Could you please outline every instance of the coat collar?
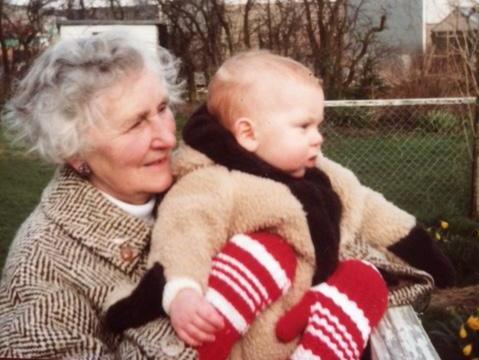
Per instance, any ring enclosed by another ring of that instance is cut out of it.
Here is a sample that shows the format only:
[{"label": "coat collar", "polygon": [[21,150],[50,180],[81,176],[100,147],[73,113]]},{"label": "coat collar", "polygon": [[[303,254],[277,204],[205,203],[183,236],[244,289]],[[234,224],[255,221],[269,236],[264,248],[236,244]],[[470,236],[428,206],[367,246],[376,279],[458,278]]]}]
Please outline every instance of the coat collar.
[{"label": "coat collar", "polygon": [[134,271],[139,262],[144,256],[149,245],[151,229],[145,222],[126,213],[106,199],[101,193],[86,180],[82,179],[72,170],[68,167],[63,167],[58,169],[53,179],[42,195],[41,208],[47,217],[64,231],[67,235],[125,272],[130,273]]},{"label": "coat collar", "polygon": [[284,183],[302,181],[289,175],[270,165],[255,155],[247,151],[238,144],[233,135],[222,126],[219,123],[208,111],[206,105],[202,105],[190,118],[183,130],[183,138],[185,143],[205,155],[213,161],[226,167],[231,170],[233,169],[279,181]]}]

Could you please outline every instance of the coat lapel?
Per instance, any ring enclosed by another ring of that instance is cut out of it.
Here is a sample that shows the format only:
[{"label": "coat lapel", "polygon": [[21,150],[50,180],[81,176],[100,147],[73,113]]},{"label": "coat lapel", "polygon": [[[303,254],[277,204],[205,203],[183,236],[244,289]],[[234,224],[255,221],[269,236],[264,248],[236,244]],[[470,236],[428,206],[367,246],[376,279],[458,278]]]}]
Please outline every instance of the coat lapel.
[{"label": "coat lapel", "polygon": [[131,273],[136,267],[146,251],[149,244],[151,229],[145,222],[128,214],[108,201],[103,195],[87,181],[77,176],[75,172],[67,167],[58,169],[54,178],[45,191],[42,197],[41,207],[45,214],[49,218],[66,232],[70,237],[122,270],[127,273]]}]

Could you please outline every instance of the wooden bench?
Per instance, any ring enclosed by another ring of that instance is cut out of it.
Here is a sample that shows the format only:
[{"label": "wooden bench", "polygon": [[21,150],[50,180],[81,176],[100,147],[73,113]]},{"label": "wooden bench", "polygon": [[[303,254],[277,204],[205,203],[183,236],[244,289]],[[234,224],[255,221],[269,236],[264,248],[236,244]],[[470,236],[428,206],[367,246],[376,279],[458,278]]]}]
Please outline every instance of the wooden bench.
[{"label": "wooden bench", "polygon": [[373,360],[442,360],[433,346],[418,317],[412,306],[400,306],[389,308],[380,323],[371,336],[371,354]]}]

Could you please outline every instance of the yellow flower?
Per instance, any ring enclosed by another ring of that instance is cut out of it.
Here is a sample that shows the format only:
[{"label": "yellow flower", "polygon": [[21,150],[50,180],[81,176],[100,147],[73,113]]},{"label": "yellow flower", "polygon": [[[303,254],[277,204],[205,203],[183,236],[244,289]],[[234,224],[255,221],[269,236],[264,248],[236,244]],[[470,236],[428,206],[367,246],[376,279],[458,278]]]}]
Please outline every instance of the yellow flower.
[{"label": "yellow flower", "polygon": [[467,332],[464,327],[464,325],[462,325],[459,332],[459,337],[463,339],[467,337]]},{"label": "yellow flower", "polygon": [[465,356],[469,356],[471,354],[472,350],[472,344],[469,344],[463,348],[463,353]]},{"label": "yellow flower", "polygon": [[479,330],[479,317],[471,315],[467,320],[467,324],[472,330],[477,331]]},{"label": "yellow flower", "polygon": [[441,240],[441,236],[440,233],[436,232],[435,235],[436,240]]},{"label": "yellow flower", "polygon": [[440,227],[443,229],[447,229],[449,225],[448,222],[441,220],[440,223]]}]

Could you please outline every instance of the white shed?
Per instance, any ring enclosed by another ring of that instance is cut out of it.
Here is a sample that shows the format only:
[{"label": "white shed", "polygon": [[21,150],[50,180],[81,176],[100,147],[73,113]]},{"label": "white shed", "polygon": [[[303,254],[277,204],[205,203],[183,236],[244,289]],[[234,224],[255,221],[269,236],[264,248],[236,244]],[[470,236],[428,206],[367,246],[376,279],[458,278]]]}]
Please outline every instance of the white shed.
[{"label": "white shed", "polygon": [[96,34],[113,29],[123,29],[131,32],[139,38],[143,39],[147,43],[151,43],[153,47],[165,42],[163,41],[163,37],[165,33],[163,30],[164,25],[158,21],[150,20],[57,20],[57,25],[60,38],[71,38]]}]

